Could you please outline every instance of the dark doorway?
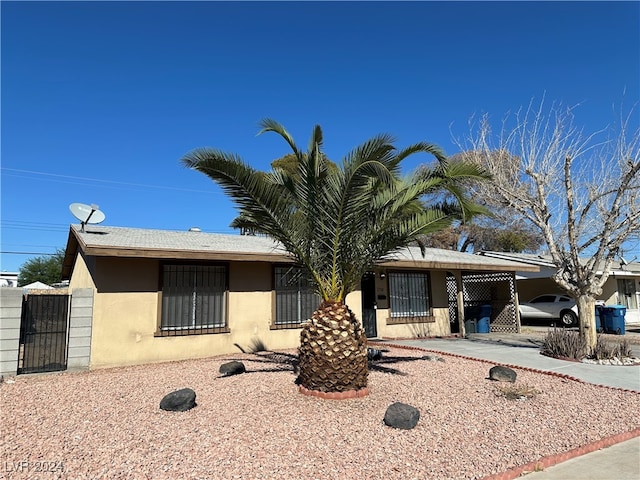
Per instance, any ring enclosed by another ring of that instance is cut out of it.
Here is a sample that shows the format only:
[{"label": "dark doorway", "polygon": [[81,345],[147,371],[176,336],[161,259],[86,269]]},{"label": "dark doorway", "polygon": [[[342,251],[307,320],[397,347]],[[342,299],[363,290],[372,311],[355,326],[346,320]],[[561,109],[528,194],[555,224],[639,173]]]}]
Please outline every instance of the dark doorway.
[{"label": "dark doorway", "polygon": [[363,327],[364,327],[367,338],[373,338],[377,337],[376,314],[376,302],[375,279],[375,273],[371,272],[366,272],[361,281],[362,303]]}]

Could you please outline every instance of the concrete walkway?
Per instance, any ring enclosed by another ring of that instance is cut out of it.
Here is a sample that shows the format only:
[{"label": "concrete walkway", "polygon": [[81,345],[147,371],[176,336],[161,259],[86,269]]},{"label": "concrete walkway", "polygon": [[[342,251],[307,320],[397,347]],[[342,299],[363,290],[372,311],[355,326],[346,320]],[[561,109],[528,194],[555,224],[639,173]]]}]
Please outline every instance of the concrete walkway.
[{"label": "concrete walkway", "polygon": [[[640,366],[591,365],[554,359],[540,354],[540,336],[521,334],[495,334],[474,334],[465,339],[435,339],[392,341],[386,342],[419,347],[433,351],[450,353],[505,364],[531,368],[565,374],[589,383],[631,390],[640,391]],[[640,436],[632,439],[567,461],[538,472],[533,472],[526,475],[528,480],[640,480]],[[640,357],[640,345],[632,345],[634,355]]]},{"label": "concrete walkway", "polygon": [[[474,358],[492,361],[497,363],[513,365],[560,373],[574,377],[589,383],[639,391],[640,393],[640,366],[618,366],[585,364],[581,363],[555,359],[540,354],[540,339],[521,335],[479,334],[471,334],[468,339],[445,339],[407,340],[391,343],[397,343],[466,356]],[[635,354],[640,357],[639,346],[631,346]]]}]

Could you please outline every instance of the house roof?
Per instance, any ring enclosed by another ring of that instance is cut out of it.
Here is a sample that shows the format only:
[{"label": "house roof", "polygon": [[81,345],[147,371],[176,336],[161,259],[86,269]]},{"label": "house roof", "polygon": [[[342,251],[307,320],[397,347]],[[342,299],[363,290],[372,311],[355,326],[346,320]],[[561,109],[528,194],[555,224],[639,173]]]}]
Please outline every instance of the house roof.
[{"label": "house roof", "polygon": [[[267,237],[209,233],[194,231],[179,231],[88,225],[82,230],[80,225],[71,225],[63,266],[62,279],[70,278],[76,255],[79,250],[90,256],[106,256],[165,259],[218,260],[285,262],[292,262],[292,258],[279,243]],[[427,249],[424,258],[418,248],[411,247],[391,256],[379,265],[389,267],[412,267],[438,269],[456,269],[494,271],[539,271],[539,267],[502,259],[498,259],[439,249]]]},{"label": "house roof", "polygon": [[[485,251],[481,251],[478,255],[499,259],[504,259],[533,265],[537,265],[544,268],[557,269],[550,255],[545,255],[518,253]],[[640,274],[640,262],[634,261],[629,262],[613,261],[611,267],[611,272],[617,275],[623,274],[635,276]]]},{"label": "house roof", "polygon": [[51,289],[55,288],[51,286],[40,281],[37,281],[21,287],[22,288],[26,290],[33,289]]},{"label": "house roof", "polygon": [[380,263],[381,266],[390,267],[414,267],[440,269],[472,270],[493,271],[506,271],[510,272],[521,271],[525,271],[538,272],[540,267],[509,260],[491,258],[450,250],[431,248],[427,248],[423,257],[418,247],[410,247],[390,256],[388,260]]}]

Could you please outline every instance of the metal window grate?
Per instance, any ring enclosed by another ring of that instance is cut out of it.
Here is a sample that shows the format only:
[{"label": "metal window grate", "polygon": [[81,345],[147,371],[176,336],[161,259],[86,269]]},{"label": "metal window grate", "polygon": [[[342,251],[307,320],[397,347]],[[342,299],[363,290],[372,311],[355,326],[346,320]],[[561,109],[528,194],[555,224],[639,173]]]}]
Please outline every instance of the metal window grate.
[{"label": "metal window grate", "polygon": [[414,272],[391,272],[388,277],[389,282],[390,305],[391,309],[390,316],[394,318],[401,317],[422,317],[430,315],[429,283],[427,274]]},{"label": "metal window grate", "polygon": [[227,270],[225,266],[178,265],[163,265],[161,331],[165,334],[181,335],[186,334],[213,333],[226,330],[226,306]]},{"label": "metal window grate", "polygon": [[301,323],[310,318],[314,311],[320,305],[320,297],[316,294],[312,282],[304,269],[298,266],[274,267],[275,303],[275,320],[274,325],[277,327],[299,327]]}]

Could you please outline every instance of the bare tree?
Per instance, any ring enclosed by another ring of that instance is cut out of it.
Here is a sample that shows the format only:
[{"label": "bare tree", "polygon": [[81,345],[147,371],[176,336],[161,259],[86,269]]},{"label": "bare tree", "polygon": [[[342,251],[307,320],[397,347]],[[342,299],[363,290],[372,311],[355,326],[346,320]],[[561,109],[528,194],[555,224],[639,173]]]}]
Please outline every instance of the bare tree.
[{"label": "bare tree", "polygon": [[612,263],[620,250],[640,230],[640,127],[636,116],[622,114],[617,124],[587,135],[574,125],[573,109],[554,104],[547,112],[542,101],[537,107],[532,100],[527,108],[520,109],[516,114],[505,117],[500,131],[494,135],[487,114],[470,123],[470,134],[465,140],[457,142],[465,158],[484,166],[493,176],[493,181],[487,186],[478,185],[481,193],[498,205],[512,209],[525,218],[541,232],[557,269],[552,279],[577,301],[580,320],[580,334],[592,350],[596,343],[595,300],[609,276]]}]

